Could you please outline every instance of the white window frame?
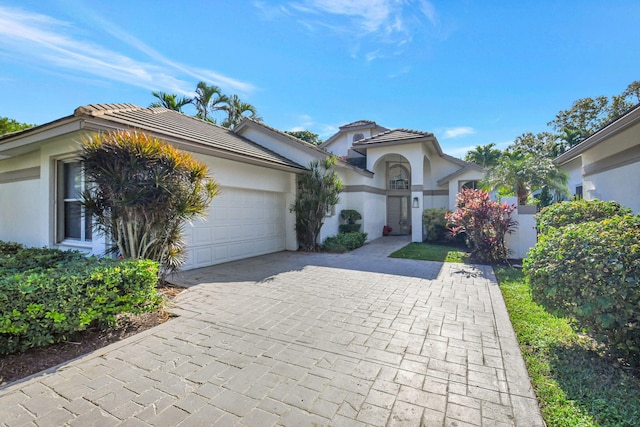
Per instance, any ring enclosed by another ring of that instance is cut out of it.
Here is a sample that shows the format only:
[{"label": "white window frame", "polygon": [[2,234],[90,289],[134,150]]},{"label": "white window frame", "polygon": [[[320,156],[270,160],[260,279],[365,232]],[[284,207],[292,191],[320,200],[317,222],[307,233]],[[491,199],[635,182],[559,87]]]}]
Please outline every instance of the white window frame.
[{"label": "white window frame", "polygon": [[[88,248],[92,247],[93,239],[93,230],[87,237],[87,218],[85,214],[85,207],[81,205],[80,224],[80,238],[74,238],[66,235],[65,226],[65,205],[68,203],[76,203],[82,200],[78,197],[71,197],[65,198],[65,189],[67,176],[65,174],[65,164],[80,163],[77,158],[69,158],[67,159],[57,159],[55,162],[55,196],[56,200],[55,219],[55,243],[58,245]],[[84,170],[81,167],[80,172],[81,176],[80,183],[80,193],[85,190]]]}]

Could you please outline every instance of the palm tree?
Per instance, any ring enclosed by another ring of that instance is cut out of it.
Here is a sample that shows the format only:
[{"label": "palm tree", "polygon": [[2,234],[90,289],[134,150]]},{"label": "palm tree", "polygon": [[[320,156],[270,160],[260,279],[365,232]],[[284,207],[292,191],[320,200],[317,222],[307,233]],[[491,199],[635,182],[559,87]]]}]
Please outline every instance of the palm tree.
[{"label": "palm tree", "polygon": [[224,95],[219,87],[214,85],[207,85],[205,81],[200,81],[197,85],[194,101],[197,111],[196,117],[206,121],[215,122],[215,121],[212,115],[215,111],[224,110],[229,101],[228,97]]},{"label": "palm tree", "polygon": [[475,163],[485,168],[496,165],[502,155],[501,150],[495,148],[495,143],[491,143],[483,146],[478,145],[472,150],[468,152],[465,158],[466,161]]},{"label": "palm tree", "polygon": [[245,116],[257,121],[262,121],[262,118],[257,113],[257,109],[251,104],[244,102],[236,95],[232,95],[229,99],[227,105],[224,109],[229,116],[223,121],[222,126],[232,128],[241,122]]},{"label": "palm tree", "polygon": [[526,205],[530,194],[537,189],[547,189],[559,195],[568,195],[567,183],[568,175],[556,167],[551,158],[537,157],[531,154],[524,155],[519,151],[509,152],[505,153],[497,164],[489,169],[481,185],[490,190],[498,190],[516,194],[519,205]]},{"label": "palm tree", "polygon": [[[560,136],[560,140],[564,142],[564,147],[562,147],[562,152],[563,152],[577,145],[589,136],[588,134],[581,130],[564,127]],[[562,154],[561,152],[557,155]]]},{"label": "palm tree", "polygon": [[163,107],[175,111],[182,112],[182,107],[191,103],[192,103],[192,98],[182,97],[178,98],[178,94],[170,94],[163,92],[152,92],[152,95],[159,100],[150,104],[150,107]]}]

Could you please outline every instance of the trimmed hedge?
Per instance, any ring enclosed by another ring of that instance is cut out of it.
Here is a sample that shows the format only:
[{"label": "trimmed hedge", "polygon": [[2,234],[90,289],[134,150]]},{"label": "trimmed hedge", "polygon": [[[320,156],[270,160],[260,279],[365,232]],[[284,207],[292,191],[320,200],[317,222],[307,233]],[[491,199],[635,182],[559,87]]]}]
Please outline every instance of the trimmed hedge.
[{"label": "trimmed hedge", "polygon": [[613,352],[628,358],[636,364],[640,364],[640,216],[625,215],[602,220],[570,225],[558,228],[549,228],[546,233],[541,235],[537,244],[528,252],[528,258],[524,260],[524,270],[529,276],[533,297],[552,312],[574,318],[580,326],[593,333],[597,339],[609,345]]},{"label": "trimmed hedge", "polygon": [[631,209],[625,207],[616,202],[608,202],[596,200],[578,200],[557,203],[544,208],[535,216],[540,233],[544,233],[548,228],[552,227],[556,228],[568,225],[600,220],[620,215],[627,215],[632,213]]},{"label": "trimmed hedge", "polygon": [[362,219],[361,214],[355,210],[341,210],[340,216],[345,223],[339,225],[339,233],[347,233],[356,232],[360,231],[361,225],[355,222]]},{"label": "trimmed hedge", "polygon": [[[0,338],[0,355],[66,340],[76,332],[81,331],[92,325],[106,327],[115,323],[118,313],[139,313],[156,309],[161,304],[161,298],[156,290],[158,275],[158,263],[147,260],[130,261],[100,260],[86,257],[78,252],[68,252],[51,249],[33,249],[17,248],[13,258],[4,252],[0,253]],[[33,263],[25,263],[31,268],[21,268],[15,259],[25,259],[29,253],[35,254]],[[51,268],[52,260],[69,259],[57,262]]]},{"label": "trimmed hedge", "polygon": [[425,240],[428,242],[441,242],[445,240],[446,233],[448,232],[446,216],[448,211],[443,208],[428,208],[423,211],[423,224],[427,233]]},{"label": "trimmed hedge", "polygon": [[340,253],[352,250],[357,248],[363,246],[367,238],[367,233],[359,232],[351,232],[349,233],[343,233],[333,236],[327,237],[323,244],[323,250],[329,252],[335,252]]}]

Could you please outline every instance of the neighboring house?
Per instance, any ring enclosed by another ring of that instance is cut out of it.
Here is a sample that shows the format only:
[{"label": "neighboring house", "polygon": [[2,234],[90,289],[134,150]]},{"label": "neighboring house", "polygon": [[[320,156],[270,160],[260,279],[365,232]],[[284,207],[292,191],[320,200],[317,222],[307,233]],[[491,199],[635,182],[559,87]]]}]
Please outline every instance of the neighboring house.
[{"label": "neighboring house", "polygon": [[163,108],[143,108],[129,104],[105,104],[80,107],[71,115],[43,125],[0,137],[0,240],[18,241],[27,245],[78,249],[94,253],[104,253],[105,241],[92,232],[89,220],[83,216],[78,193],[83,187],[82,169],[77,159],[80,141],[95,132],[117,129],[139,129],[171,143],[205,163],[221,188],[221,194],[213,200],[207,220],[196,221],[185,228],[188,258],[185,270],[283,250],[296,250],[295,217],[289,209],[295,198],[297,176],[305,172],[310,161],[323,159],[331,152],[341,157],[335,168],[345,186],[339,205],[326,217],[320,238],[338,233],[339,213],[342,209],[356,209],[363,215],[362,228],[372,239],[381,236],[383,226],[389,224],[398,234],[411,234],[413,241],[422,241],[422,209],[432,207],[454,208],[456,195],[460,188],[482,178],[483,173],[480,167],[446,155],[433,134],[402,129],[388,130],[368,121],[361,121],[344,126],[319,148],[258,122],[246,119],[232,130],[224,128]]},{"label": "neighboring house", "polygon": [[569,179],[568,185],[572,195],[588,200],[597,199],[605,201],[615,201],[630,208],[636,213],[640,213],[640,103],[621,117],[599,130],[579,144],[558,157],[554,161],[561,169],[568,173]]}]

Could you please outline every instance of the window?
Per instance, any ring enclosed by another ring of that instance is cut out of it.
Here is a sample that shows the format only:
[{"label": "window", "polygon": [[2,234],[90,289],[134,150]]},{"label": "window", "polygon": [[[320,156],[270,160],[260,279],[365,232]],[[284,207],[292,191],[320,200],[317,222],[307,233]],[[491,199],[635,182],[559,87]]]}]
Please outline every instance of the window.
[{"label": "window", "polygon": [[476,190],[480,188],[479,186],[479,182],[475,180],[473,181],[468,181],[464,183],[461,187],[461,189],[471,189]]},{"label": "window", "polygon": [[409,186],[408,171],[403,167],[398,165],[394,165],[389,169],[388,176],[388,182],[389,190],[408,190]]},{"label": "window", "polygon": [[575,190],[574,199],[578,200],[582,200],[583,198],[583,186],[581,185],[579,185],[575,187]]},{"label": "window", "polygon": [[85,188],[84,177],[82,165],[79,161],[58,161],[57,166],[57,242],[67,241],[88,242],[92,241],[92,224],[90,216],[85,215],[85,208],[82,204],[81,199],[81,194]]},{"label": "window", "polygon": [[360,140],[364,139],[364,134],[362,133],[357,133],[353,135],[353,139],[352,142],[356,142]]}]

